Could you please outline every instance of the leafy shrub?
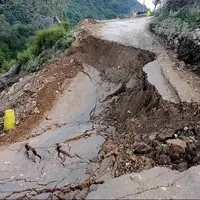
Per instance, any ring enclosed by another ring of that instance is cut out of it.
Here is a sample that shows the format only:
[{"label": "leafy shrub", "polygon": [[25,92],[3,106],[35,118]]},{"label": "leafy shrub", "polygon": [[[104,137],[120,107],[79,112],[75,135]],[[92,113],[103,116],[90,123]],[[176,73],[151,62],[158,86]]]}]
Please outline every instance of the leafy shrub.
[{"label": "leafy shrub", "polygon": [[54,45],[55,45],[58,40],[64,36],[66,32],[64,28],[60,26],[56,25],[53,26],[49,28],[38,31],[36,35],[36,42],[37,54],[41,53],[41,52],[50,48]]},{"label": "leafy shrub", "polygon": [[0,52],[0,65],[1,67],[3,63],[5,58],[4,59],[4,54],[1,50]]},{"label": "leafy shrub", "polygon": [[32,54],[30,49],[26,49],[28,50],[24,50],[23,52],[18,53],[17,58],[18,61],[22,64],[27,63],[25,62],[29,62],[27,61],[31,58]]},{"label": "leafy shrub", "polygon": [[58,41],[55,45],[55,49],[58,50],[60,50],[62,52],[66,50],[66,49],[70,47],[74,39],[74,36],[64,36],[66,37],[62,38],[59,40]]},{"label": "leafy shrub", "polygon": [[39,64],[37,56],[36,58],[29,60],[29,62],[27,64],[26,68],[24,70],[29,72],[32,73],[36,71],[37,71]]},{"label": "leafy shrub", "polygon": [[64,28],[67,33],[73,26],[72,24],[67,21],[61,21],[61,23],[59,25]]},{"label": "leafy shrub", "polygon": [[4,61],[2,65],[2,68],[1,68],[3,72],[5,72],[9,70],[15,63],[16,65],[16,59],[15,61],[14,59],[9,61],[5,60]]},{"label": "leafy shrub", "polygon": [[200,7],[187,7],[189,8],[185,9],[176,16],[177,17],[184,21],[188,23],[192,29],[194,29],[200,26]]},{"label": "leafy shrub", "polygon": [[27,41],[27,49],[23,51],[18,53],[17,58],[17,62],[21,64],[22,66],[21,70],[29,72],[34,72],[38,70],[42,64],[53,59],[60,54],[70,47],[72,43],[75,38],[75,35],[82,31],[79,26],[74,27],[66,22],[62,22],[57,25],[53,25],[53,26],[46,29],[43,29],[37,32],[35,36],[31,36]]}]

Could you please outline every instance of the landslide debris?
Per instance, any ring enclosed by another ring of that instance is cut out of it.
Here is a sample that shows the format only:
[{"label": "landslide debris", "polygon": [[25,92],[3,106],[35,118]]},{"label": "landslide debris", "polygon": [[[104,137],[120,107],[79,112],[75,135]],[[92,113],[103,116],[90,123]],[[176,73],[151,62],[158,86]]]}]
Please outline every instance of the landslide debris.
[{"label": "landslide debris", "polygon": [[[80,59],[89,64],[96,67],[101,73],[102,79],[123,84],[119,93],[110,96],[107,100],[110,105],[96,119],[103,121],[108,125],[112,125],[116,127],[116,134],[109,139],[104,145],[103,149],[100,153],[101,159],[114,155],[116,159],[113,170],[115,169],[114,176],[119,176],[126,173],[137,172],[157,166],[165,166],[169,168],[182,171],[187,169],[192,166],[200,164],[200,139],[199,135],[200,127],[200,106],[196,103],[187,103],[183,102],[178,104],[171,103],[163,100],[155,88],[147,81],[147,77],[143,70],[145,64],[152,61],[157,58],[153,53],[132,47],[124,46],[113,42],[103,41],[92,36],[82,36],[78,46],[71,50],[71,54],[76,54],[76,62],[79,63]],[[109,148],[109,151],[104,150]]]},{"label": "landslide debris", "polygon": [[[113,176],[116,177],[126,173],[136,172],[156,166],[164,166],[182,171],[194,165],[200,164],[200,124],[199,120],[200,114],[200,105],[193,103],[186,103],[174,104],[163,100],[155,88],[147,81],[147,77],[143,70],[144,65],[156,59],[155,53],[128,46],[124,46],[114,42],[105,41],[94,37],[84,31],[75,42],[74,46],[66,57],[59,58],[47,67],[37,74],[30,78],[31,88],[24,90],[25,83],[19,87],[20,82],[14,86],[20,89],[12,89],[12,97],[7,104],[1,103],[1,107],[9,105],[17,110],[18,116],[25,116],[15,131],[2,138],[1,144],[6,141],[15,141],[22,135],[26,135],[31,125],[35,125],[40,119],[38,112],[34,112],[35,108],[30,107],[34,98],[37,103],[36,106],[41,114],[51,107],[56,98],[56,91],[62,91],[62,86],[66,80],[71,79],[78,71],[83,69],[84,64],[91,65],[100,71],[102,79],[110,82],[121,83],[122,87],[114,94],[104,100],[109,104],[101,114],[93,116],[92,119],[106,125],[111,125],[116,127],[116,134],[113,136],[110,135],[99,154],[100,159],[103,160],[110,157],[114,157],[113,172]],[[23,115],[19,112],[24,109],[27,104],[28,106],[27,114]],[[1,102],[7,101],[9,94],[6,99],[2,97]],[[58,145],[58,154],[62,153],[60,148]],[[33,88],[38,91],[32,92]],[[44,80],[48,80],[45,85]]]}]

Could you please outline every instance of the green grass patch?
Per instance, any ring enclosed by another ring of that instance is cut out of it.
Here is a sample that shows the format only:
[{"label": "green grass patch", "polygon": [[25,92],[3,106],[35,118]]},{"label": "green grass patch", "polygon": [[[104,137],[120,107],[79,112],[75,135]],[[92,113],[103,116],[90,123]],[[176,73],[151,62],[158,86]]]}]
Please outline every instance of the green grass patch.
[{"label": "green grass patch", "polygon": [[183,21],[187,23],[188,23],[189,27],[193,30],[199,27],[200,27],[200,7],[189,7],[185,9],[181,12],[176,15],[176,17],[181,19]]}]

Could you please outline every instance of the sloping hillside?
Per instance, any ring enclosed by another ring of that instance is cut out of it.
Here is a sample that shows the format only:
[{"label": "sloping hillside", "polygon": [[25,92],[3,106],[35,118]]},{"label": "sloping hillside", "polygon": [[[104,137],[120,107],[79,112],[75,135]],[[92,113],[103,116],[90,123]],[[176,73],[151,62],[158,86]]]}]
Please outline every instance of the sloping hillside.
[{"label": "sloping hillside", "polygon": [[200,0],[167,0],[163,6],[158,12],[157,16],[153,22],[151,26],[152,30],[158,35],[165,39],[169,45],[177,54],[179,58],[185,62],[186,68],[191,70],[200,75],[200,29],[199,30],[200,24]]},{"label": "sloping hillside", "polygon": [[108,1],[102,0],[95,1],[97,0],[85,0],[79,1],[73,0],[69,0],[68,3],[68,7],[65,12],[65,15],[71,22],[76,23],[81,20],[85,18],[106,19],[116,18],[119,15],[123,14],[127,14],[127,15],[131,14],[133,9],[135,9],[139,12],[142,8],[142,5],[136,0],[112,0]]}]

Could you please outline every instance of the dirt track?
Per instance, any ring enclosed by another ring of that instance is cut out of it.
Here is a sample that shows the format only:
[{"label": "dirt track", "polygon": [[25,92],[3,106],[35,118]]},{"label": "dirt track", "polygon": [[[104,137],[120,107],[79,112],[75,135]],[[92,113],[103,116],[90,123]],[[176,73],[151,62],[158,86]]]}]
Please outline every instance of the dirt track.
[{"label": "dirt track", "polygon": [[[180,83],[175,85],[162,74],[163,68],[153,69],[157,67],[169,66],[173,62],[168,60],[168,56],[164,49],[146,29],[147,22],[144,18],[137,20],[117,20],[101,23],[86,24],[87,32],[81,34],[67,56],[53,63],[31,78],[34,87],[28,90],[35,88],[34,82],[41,81],[44,74],[48,81],[43,85],[43,89],[34,91],[40,113],[34,112],[26,117],[23,121],[19,121],[20,125],[11,134],[15,141],[22,141],[13,144],[0,152],[1,159],[0,164],[0,198],[41,199],[52,199],[57,198],[72,199],[97,198],[107,197],[105,191],[95,193],[96,189],[105,182],[125,174],[152,168],[156,166],[163,166],[169,169],[157,169],[163,173],[171,173],[170,169],[176,169],[182,171],[200,163],[200,138],[199,134],[200,128],[200,108],[196,97],[197,90],[192,90],[189,97],[187,91],[182,95]],[[23,101],[23,105],[30,105],[29,97],[23,87],[28,83],[24,81],[15,85],[16,89],[22,87],[26,98],[22,94],[17,102]],[[191,101],[192,96],[196,96],[191,103],[180,102],[184,100]],[[2,137],[2,142],[7,141],[10,135]],[[23,125],[28,126],[20,136]],[[116,198],[125,198],[127,194],[114,197]],[[24,141],[24,136],[28,135],[29,139]],[[200,196],[199,192],[195,192],[196,198]],[[170,197],[177,195],[175,190]],[[13,97],[18,94],[14,89]],[[192,88],[190,83],[186,89]],[[103,40],[97,37],[102,37],[108,40]],[[38,119],[35,121],[28,121],[31,119]],[[191,171],[198,174],[198,170]],[[59,79],[59,84],[54,85]],[[155,178],[160,176],[155,173]]]}]

